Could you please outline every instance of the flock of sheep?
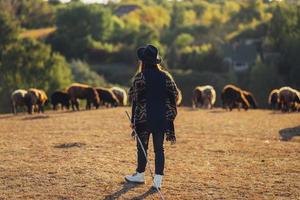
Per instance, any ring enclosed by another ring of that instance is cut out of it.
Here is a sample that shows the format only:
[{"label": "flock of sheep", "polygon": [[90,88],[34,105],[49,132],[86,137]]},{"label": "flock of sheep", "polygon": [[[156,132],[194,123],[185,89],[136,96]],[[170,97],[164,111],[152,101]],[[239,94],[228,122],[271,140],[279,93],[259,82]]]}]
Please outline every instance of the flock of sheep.
[{"label": "flock of sheep", "polygon": [[[66,91],[56,91],[51,95],[50,100],[53,110],[56,110],[58,105],[60,104],[62,109],[69,109],[71,105],[73,110],[79,110],[79,99],[83,99],[86,100],[86,109],[91,109],[92,105],[97,108],[100,106],[112,107],[121,106],[126,106],[130,101],[130,94],[129,98],[126,91],[119,87],[106,88],[100,87],[92,87],[88,85],[76,83],[73,83],[68,87]],[[12,112],[16,114],[19,107],[23,108],[27,108],[27,112],[30,114],[34,112],[44,112],[44,106],[48,104],[49,99],[44,91],[39,89],[31,88],[27,90],[19,89],[14,91],[11,95]],[[257,104],[254,95],[250,92],[241,89],[233,85],[226,85],[223,89],[221,95],[222,104],[224,109],[229,109],[230,111],[235,108],[239,109],[243,107],[246,111],[250,108],[257,109]],[[271,91],[268,101],[271,109],[280,110],[283,112],[300,111],[300,92],[290,87],[282,87],[282,88]],[[212,86],[207,85],[205,86],[198,86],[193,90],[192,101],[193,108],[213,108],[216,101],[216,91]],[[182,93],[178,88],[178,98],[176,102],[179,107],[182,101]]]},{"label": "flock of sheep", "polygon": [[[276,110],[280,110],[283,112],[300,111],[300,92],[290,87],[281,87],[280,89],[276,89],[272,90],[270,94],[269,93],[268,103],[271,109]],[[223,89],[221,94],[221,98],[223,106],[223,108],[231,110],[235,108],[241,109],[241,107],[247,110],[250,108],[257,109],[257,103],[254,96],[251,92],[243,90],[233,85],[226,85]],[[200,86],[196,87],[193,91],[193,96],[192,101],[193,107],[212,108],[216,101],[216,93],[214,88],[209,85],[204,86]]]},{"label": "flock of sheep", "polygon": [[[73,110],[79,110],[79,99],[83,99],[86,100],[86,109],[91,109],[92,104],[97,108],[100,106],[109,106],[113,107],[123,105],[127,105],[127,94],[125,90],[121,88],[117,87],[108,88],[98,87],[93,87],[84,84],[74,83],[68,87],[66,91],[56,91],[51,95],[50,100],[53,110],[56,110],[58,105],[60,104],[62,109],[66,108],[67,110],[71,106]],[[32,88],[26,90],[20,89],[16,90],[11,94],[11,98],[12,112],[16,114],[18,109],[26,107],[29,114],[36,112],[40,113],[44,111],[44,106],[48,104],[49,100],[46,94],[43,90]]]}]

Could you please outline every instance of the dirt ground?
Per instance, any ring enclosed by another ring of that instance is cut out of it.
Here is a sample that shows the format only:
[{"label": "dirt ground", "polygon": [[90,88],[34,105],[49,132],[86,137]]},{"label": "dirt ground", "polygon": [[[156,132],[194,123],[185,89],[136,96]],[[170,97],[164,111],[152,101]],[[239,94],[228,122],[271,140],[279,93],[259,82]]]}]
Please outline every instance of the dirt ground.
[{"label": "dirt ground", "polygon": [[[88,111],[72,112],[48,112],[44,114],[28,115],[21,114],[17,116],[8,115],[0,115],[0,199],[59,199],[63,200],[80,199],[158,199],[158,194],[150,192],[151,180],[148,170],[146,176],[146,185],[133,185],[124,183],[123,176],[135,172],[136,154],[135,141],[131,140],[128,120],[124,112],[127,108],[114,108]],[[279,199],[300,199],[300,113],[283,114],[260,110],[226,112],[220,109],[210,110],[193,110],[189,108],[180,108],[178,117],[175,122],[177,134],[177,144],[172,147],[169,143],[165,143],[166,161],[165,175],[162,192],[166,199]],[[154,166],[152,145],[150,145],[150,158],[153,169]]]}]

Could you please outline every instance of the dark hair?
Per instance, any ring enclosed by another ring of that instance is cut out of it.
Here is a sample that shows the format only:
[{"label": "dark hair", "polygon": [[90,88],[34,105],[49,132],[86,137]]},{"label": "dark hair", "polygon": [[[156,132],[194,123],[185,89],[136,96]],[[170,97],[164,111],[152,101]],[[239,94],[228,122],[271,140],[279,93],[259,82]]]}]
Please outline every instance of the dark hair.
[{"label": "dark hair", "polygon": [[162,67],[158,64],[153,64],[143,63],[141,60],[138,68],[137,73],[139,73],[145,70],[145,69],[154,68],[158,69],[158,70],[162,71]]},{"label": "dark hair", "polygon": [[149,69],[150,68],[155,68],[164,73],[172,80],[174,80],[171,74],[164,68],[159,64],[153,64],[143,63],[141,60],[138,67],[138,69],[135,75],[143,71],[147,68]]}]

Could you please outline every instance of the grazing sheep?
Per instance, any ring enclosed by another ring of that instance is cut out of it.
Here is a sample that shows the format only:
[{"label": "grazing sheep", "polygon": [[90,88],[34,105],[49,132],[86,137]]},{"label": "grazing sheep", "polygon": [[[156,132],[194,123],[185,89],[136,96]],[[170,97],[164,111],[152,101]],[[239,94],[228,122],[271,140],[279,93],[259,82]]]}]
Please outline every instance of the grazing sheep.
[{"label": "grazing sheep", "polygon": [[271,91],[268,98],[268,104],[269,104],[271,109],[274,110],[280,109],[279,98],[279,89],[275,89]]},{"label": "grazing sheep", "polygon": [[208,85],[204,86],[197,86],[193,91],[193,98],[192,103],[194,108],[201,107],[208,108],[212,109],[216,101],[216,94],[215,90],[212,86]]},{"label": "grazing sheep", "polygon": [[255,98],[253,94],[250,92],[243,90],[243,93],[244,95],[248,101],[250,105],[253,109],[256,109],[257,107],[257,103]]},{"label": "grazing sheep", "polygon": [[48,104],[48,98],[46,94],[43,90],[41,90],[34,88],[30,88],[27,92],[25,96],[25,101],[28,109],[28,113],[31,114],[33,113],[35,107],[37,106],[37,113],[44,112],[44,110],[43,106]]},{"label": "grazing sheep", "polygon": [[223,90],[221,96],[221,97],[223,104],[223,108],[227,109],[228,107],[231,112],[232,110],[232,109],[237,107],[239,110],[241,104],[244,109],[247,110],[249,109],[250,105],[242,90],[239,88],[233,85],[226,85]]},{"label": "grazing sheep", "polygon": [[128,104],[128,98],[127,94],[125,90],[119,87],[112,87],[111,90],[118,99],[120,103],[120,105],[125,106]]},{"label": "grazing sheep", "polygon": [[300,102],[300,96],[298,91],[290,87],[283,87],[279,89],[279,102],[281,109],[282,112],[286,112],[295,111],[297,108],[297,104],[299,104]]},{"label": "grazing sheep", "polygon": [[19,90],[15,90],[11,95],[11,100],[12,112],[15,114],[17,114],[17,109],[18,107],[22,107],[26,106],[25,97],[27,93],[27,91],[22,89],[17,89]]},{"label": "grazing sheep", "polygon": [[110,89],[98,87],[96,89],[98,93],[101,100],[101,104],[103,105],[117,107],[120,103],[118,99],[113,92]]},{"label": "grazing sheep", "polygon": [[59,104],[61,104],[61,110],[62,108],[62,111],[65,106],[69,111],[70,103],[70,97],[68,93],[64,91],[55,91],[51,96],[51,101],[53,108],[53,110],[56,110],[56,106]]},{"label": "grazing sheep", "polygon": [[97,108],[99,107],[100,101],[98,93],[96,89],[88,85],[76,83],[72,83],[67,90],[67,92],[70,98],[72,106],[73,112],[75,109],[79,110],[79,104],[78,99],[84,99],[87,101],[86,104],[86,108],[87,110],[91,109],[91,104],[92,104]]}]

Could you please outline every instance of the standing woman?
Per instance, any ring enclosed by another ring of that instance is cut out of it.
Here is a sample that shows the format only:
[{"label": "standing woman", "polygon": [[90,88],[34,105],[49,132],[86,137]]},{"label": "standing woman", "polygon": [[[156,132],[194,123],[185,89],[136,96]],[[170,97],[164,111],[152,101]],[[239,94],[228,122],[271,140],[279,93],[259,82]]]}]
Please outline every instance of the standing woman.
[{"label": "standing woman", "polygon": [[[142,143],[144,148],[147,152],[150,134],[152,133],[155,156],[155,167],[154,186],[161,188],[162,179],[164,174],[164,165],[165,161],[163,144],[165,135],[166,135],[166,140],[171,142],[171,144],[175,144],[176,140],[174,126],[173,122],[177,114],[176,104],[176,100],[178,96],[178,92],[177,87],[171,75],[167,72],[161,69],[160,65],[161,60],[158,53],[158,49],[152,45],[147,45],[146,47],[142,47],[137,50],[137,56],[140,61],[140,67],[138,72],[135,76],[131,89],[132,105],[132,121],[131,127],[135,129]],[[137,167],[136,172],[132,175],[125,176],[125,180],[129,182],[144,183],[144,174],[147,162],[141,146],[137,140]]]}]

